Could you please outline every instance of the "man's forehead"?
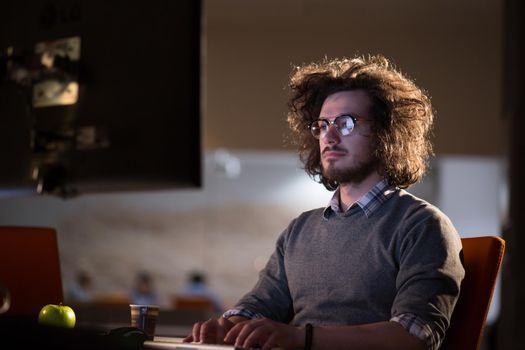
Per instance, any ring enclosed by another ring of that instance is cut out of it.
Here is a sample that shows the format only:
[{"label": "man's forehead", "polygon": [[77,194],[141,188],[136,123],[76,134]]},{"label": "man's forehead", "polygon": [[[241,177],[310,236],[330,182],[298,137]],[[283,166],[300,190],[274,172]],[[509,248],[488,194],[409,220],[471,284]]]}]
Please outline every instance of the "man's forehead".
[{"label": "man's forehead", "polygon": [[320,117],[327,117],[334,118],[342,114],[355,113],[362,116],[367,116],[372,103],[372,101],[368,94],[363,90],[351,90],[347,91],[342,91],[334,93],[326,97],[320,111]]}]

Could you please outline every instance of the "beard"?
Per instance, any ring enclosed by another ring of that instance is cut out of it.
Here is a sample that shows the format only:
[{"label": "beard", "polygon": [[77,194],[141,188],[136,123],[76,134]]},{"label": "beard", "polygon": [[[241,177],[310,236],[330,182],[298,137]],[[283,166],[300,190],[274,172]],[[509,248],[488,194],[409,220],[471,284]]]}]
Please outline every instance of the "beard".
[{"label": "beard", "polygon": [[329,166],[326,168],[321,164],[322,173],[324,177],[332,182],[335,182],[339,184],[358,184],[364,181],[367,177],[373,173],[378,171],[380,162],[377,158],[371,156],[367,159],[355,165],[349,166],[342,168],[338,168],[334,166]]}]

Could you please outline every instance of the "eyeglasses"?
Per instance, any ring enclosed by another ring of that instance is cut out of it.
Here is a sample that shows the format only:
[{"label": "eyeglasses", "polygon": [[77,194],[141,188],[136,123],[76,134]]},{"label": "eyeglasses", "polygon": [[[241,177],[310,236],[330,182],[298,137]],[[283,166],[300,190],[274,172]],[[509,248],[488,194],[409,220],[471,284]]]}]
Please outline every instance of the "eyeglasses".
[{"label": "eyeglasses", "polygon": [[309,128],[313,136],[318,139],[327,132],[330,126],[333,124],[341,136],[345,136],[349,135],[354,128],[357,120],[357,118],[352,115],[349,114],[345,115],[341,115],[337,117],[332,121],[325,119],[319,119],[311,123]]}]

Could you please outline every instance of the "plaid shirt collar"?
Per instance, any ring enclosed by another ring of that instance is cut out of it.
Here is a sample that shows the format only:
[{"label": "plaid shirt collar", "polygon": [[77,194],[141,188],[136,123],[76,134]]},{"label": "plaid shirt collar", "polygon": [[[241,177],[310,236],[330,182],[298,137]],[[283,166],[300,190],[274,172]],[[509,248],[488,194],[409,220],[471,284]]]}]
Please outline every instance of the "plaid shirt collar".
[{"label": "plaid shirt collar", "polygon": [[[382,179],[350,207],[346,212],[353,208],[357,205],[362,209],[367,217],[370,217],[390,196],[395,191],[395,187],[389,186],[387,179]],[[324,211],[323,215],[327,220],[331,211],[336,212],[341,212],[339,205],[340,188],[338,187]]]}]

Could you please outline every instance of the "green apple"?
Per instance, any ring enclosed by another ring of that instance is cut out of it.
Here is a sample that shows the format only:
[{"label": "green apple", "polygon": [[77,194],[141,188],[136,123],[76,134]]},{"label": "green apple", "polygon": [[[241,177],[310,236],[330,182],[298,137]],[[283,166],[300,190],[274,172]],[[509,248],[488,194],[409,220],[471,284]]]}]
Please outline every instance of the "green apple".
[{"label": "green apple", "polygon": [[38,317],[38,321],[40,324],[54,326],[69,328],[74,328],[76,321],[76,317],[73,309],[67,306],[63,305],[48,304],[42,308],[40,312]]}]

